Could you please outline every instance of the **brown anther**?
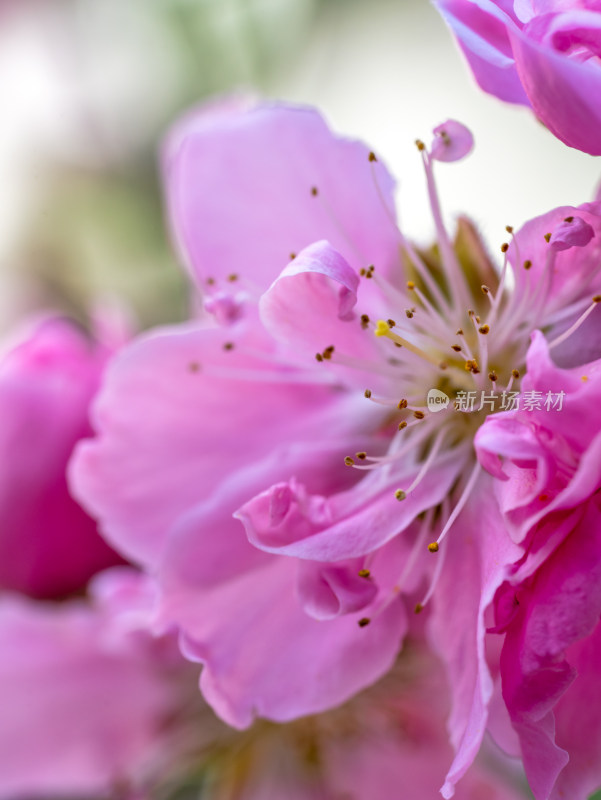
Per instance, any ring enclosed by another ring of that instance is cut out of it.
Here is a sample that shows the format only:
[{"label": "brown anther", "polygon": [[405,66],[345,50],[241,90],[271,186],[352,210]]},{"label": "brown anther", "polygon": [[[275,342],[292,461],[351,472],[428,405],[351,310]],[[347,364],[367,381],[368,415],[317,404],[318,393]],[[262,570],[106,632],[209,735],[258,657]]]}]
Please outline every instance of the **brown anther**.
[{"label": "brown anther", "polygon": [[370,320],[369,316],[366,314],[362,314],[360,318],[361,322],[361,323],[366,325],[369,324]]},{"label": "brown anther", "polygon": [[415,288],[415,283],[412,281],[407,281],[407,282],[406,286],[409,291],[413,291]]},{"label": "brown anther", "polygon": [[601,302],[601,295],[595,295],[592,299],[593,303],[597,303]]},{"label": "brown anther", "polygon": [[321,353],[317,353],[315,356],[316,360],[319,362],[323,362],[323,357]]},{"label": "brown anther", "polygon": [[461,328],[457,330],[456,333],[457,336],[463,336],[464,334],[463,330]]},{"label": "brown anther", "polygon": [[377,162],[377,158],[374,152],[372,151],[369,152],[368,160],[371,162]]},{"label": "brown anther", "polygon": [[425,150],[426,148],[424,142],[419,139],[415,139],[415,144],[417,148],[420,152]]},{"label": "brown anther", "polygon": [[367,454],[365,451],[361,451],[356,453],[356,457],[361,460],[365,460],[367,456]]},{"label": "brown anther", "polygon": [[470,317],[474,317],[476,312],[472,309],[468,309],[468,314]]},{"label": "brown anther", "polygon": [[402,501],[406,499],[406,494],[403,490],[399,489],[395,491],[395,497],[397,501]]},{"label": "brown anther", "polygon": [[347,466],[353,466],[354,464],[355,463],[353,458],[349,456],[348,456],[344,458],[344,464]]},{"label": "brown anther", "polygon": [[420,420],[424,419],[425,415],[425,413],[419,410],[415,410],[413,413],[413,415],[416,419]]},{"label": "brown anther", "polygon": [[362,569],[358,571],[358,576],[365,579],[369,578],[371,574],[369,569]]},{"label": "brown anther", "polygon": [[193,362],[189,363],[188,368],[190,372],[195,373],[199,372],[201,369],[201,365],[197,362]]},{"label": "brown anther", "polygon": [[402,348],[402,345],[400,343],[394,342],[394,346],[398,348]]},{"label": "brown anther", "polygon": [[514,379],[519,379],[520,375],[520,374],[519,370],[515,369],[513,369],[511,374]]},{"label": "brown anther", "polygon": [[506,253],[507,252],[509,248],[509,244],[507,243],[503,243],[501,246],[501,251],[502,253]]},{"label": "brown anther", "polygon": [[316,196],[318,195],[318,190],[316,186],[312,186],[314,187],[311,187],[311,195],[315,197]]},{"label": "brown anther", "polygon": [[481,290],[483,293],[483,294],[487,295],[490,293],[490,289],[489,287],[485,285],[481,285]]},{"label": "brown anther", "polygon": [[506,232],[512,234],[514,230],[513,226],[509,225],[508,224],[505,228]]},{"label": "brown anther", "polygon": [[439,548],[439,546],[437,542],[431,542],[428,546],[428,548],[429,552],[434,553],[438,552]]},{"label": "brown anther", "polygon": [[418,602],[415,606],[414,611],[415,614],[420,614],[424,607],[423,604]]},{"label": "brown anther", "polygon": [[229,274],[227,280],[230,282],[235,282],[237,281],[239,277],[236,273]]},{"label": "brown anther", "polygon": [[438,364],[438,368],[443,371],[447,369],[448,369],[448,365],[446,362],[442,361]]},{"label": "brown anther", "polygon": [[474,359],[468,359],[465,363],[465,370],[469,372],[473,372],[474,369],[478,369],[478,365],[476,360]]},{"label": "brown anther", "polygon": [[410,309],[406,309],[405,312],[407,318],[412,319],[414,315],[414,311]]},{"label": "brown anther", "polygon": [[543,238],[549,243],[552,235],[551,233],[546,233]]},{"label": "brown anther", "polygon": [[480,370],[478,366],[476,365],[471,368],[471,373],[475,375],[480,374]]},{"label": "brown anther", "polygon": [[371,398],[372,394],[371,390],[370,389],[366,389],[364,392],[364,397],[368,399]]},{"label": "brown anther", "polygon": [[408,403],[407,399],[404,398],[400,400],[398,404],[398,408],[399,410],[406,409],[408,405]]},{"label": "brown anther", "polygon": [[387,323],[390,329],[395,328],[396,324],[395,320],[391,319],[389,319],[388,318]]},{"label": "brown anther", "polygon": [[569,216],[565,218],[564,217],[564,222],[571,223],[574,221],[574,217],[573,216]]},{"label": "brown anther", "polygon": [[324,350],[324,352],[322,354],[323,359],[327,360],[331,360],[333,350]]},{"label": "brown anther", "polygon": [[358,622],[359,627],[363,628],[370,624],[370,619],[366,617],[361,619]]},{"label": "brown anther", "polygon": [[452,349],[456,352],[460,352],[462,348],[461,347],[461,346],[457,344],[453,344],[455,345],[452,345]]},{"label": "brown anther", "polygon": [[487,324],[482,324],[478,329],[479,333],[483,335],[489,334],[490,330],[490,326]]},{"label": "brown anther", "polygon": [[496,371],[492,370],[488,375],[489,380],[494,383],[498,380],[498,375]]},{"label": "brown anther", "polygon": [[475,320],[479,325],[481,321],[479,316],[476,315],[475,318]]},{"label": "brown anther", "polygon": [[223,349],[226,351],[230,351],[234,349],[234,343],[230,342],[226,342],[225,344],[224,342]]},{"label": "brown anther", "polygon": [[211,277],[210,277],[206,279],[206,284],[210,286],[214,285],[215,283],[215,279]]},{"label": "brown anther", "polygon": [[399,431],[402,430],[408,426],[408,423],[404,420],[399,423],[398,428]]},{"label": "brown anther", "polygon": [[366,275],[366,271],[365,268],[361,268],[359,271],[360,276],[364,277]]},{"label": "brown anther", "polygon": [[292,260],[294,260],[296,258],[296,254],[295,252],[291,252],[289,255],[289,259]]},{"label": "brown anther", "polygon": [[324,352],[331,353],[333,353],[335,349],[336,348],[332,345],[325,348]]}]

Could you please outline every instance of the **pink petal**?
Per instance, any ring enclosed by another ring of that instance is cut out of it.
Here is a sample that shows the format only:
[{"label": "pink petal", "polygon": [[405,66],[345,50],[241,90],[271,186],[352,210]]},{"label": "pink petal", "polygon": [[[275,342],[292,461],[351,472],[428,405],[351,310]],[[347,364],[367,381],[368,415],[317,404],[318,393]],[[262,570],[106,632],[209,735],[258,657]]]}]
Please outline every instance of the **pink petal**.
[{"label": "pink petal", "polygon": [[265,455],[302,441],[345,440],[356,423],[353,400],[324,384],[311,384],[311,376],[283,367],[271,359],[271,344],[250,319],[241,324],[224,330],[204,329],[191,325],[149,334],[130,346],[114,361],[93,415],[99,437],[80,446],[72,466],[73,485],[79,497],[101,521],[105,534],[127,555],[146,564],[155,563],[173,523],[183,513],[211,495],[221,481],[241,467],[261,460]]},{"label": "pink petal", "polygon": [[[368,160],[369,151],[360,143],[335,137],[318,114],[310,109],[273,104],[254,105],[231,101],[189,115],[168,140],[164,160],[170,214],[175,235],[188,260],[193,275],[204,285],[207,278],[215,279],[215,290],[224,288],[231,273],[264,291],[296,253],[317,240],[328,239],[355,269],[373,263],[384,271],[397,259],[397,233],[388,216],[394,216],[393,181],[381,163]],[[374,175],[385,199],[385,208],[374,182]]]},{"label": "pink petal", "polygon": [[474,144],[474,139],[470,130],[464,125],[454,120],[449,120],[433,129],[434,139],[430,151],[431,157],[436,160],[444,162],[452,162],[460,160],[469,154],[473,148]]},{"label": "pink petal", "polygon": [[[250,542],[265,551],[328,562],[360,556],[376,550],[405,529],[423,511],[440,503],[449,491],[463,466],[462,461],[452,454],[431,468],[426,478],[402,502],[395,498],[395,489],[409,486],[419,470],[411,465],[384,481],[378,474],[365,479],[349,491],[330,497],[309,497],[302,486],[295,483],[285,486],[277,485],[255,497],[239,509],[235,515],[244,523]],[[274,515],[274,507],[284,495],[286,499],[282,513]]]},{"label": "pink petal", "polygon": [[483,475],[468,504],[450,533],[444,568],[436,588],[430,633],[432,644],[445,663],[452,691],[453,705],[448,725],[455,756],[441,791],[444,798],[452,798],[455,785],[468,769],[479,749],[486,726],[488,710],[493,691],[493,685],[486,661],[484,649],[485,626],[484,613],[507,574],[510,566],[520,557],[522,550],[510,540],[492,495],[491,478]]}]

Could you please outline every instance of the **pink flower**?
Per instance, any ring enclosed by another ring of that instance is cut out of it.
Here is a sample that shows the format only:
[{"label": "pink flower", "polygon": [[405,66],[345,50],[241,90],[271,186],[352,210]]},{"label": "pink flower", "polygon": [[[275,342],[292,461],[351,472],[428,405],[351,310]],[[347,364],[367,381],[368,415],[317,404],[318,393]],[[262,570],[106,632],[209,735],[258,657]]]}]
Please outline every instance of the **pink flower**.
[{"label": "pink flower", "polygon": [[0,355],[0,587],[24,592],[36,597],[58,597],[81,589],[96,571],[122,561],[97,534],[95,524],[71,497],[66,484],[65,470],[75,443],[90,433],[88,406],[99,386],[100,378],[112,348],[95,340],[66,319],[51,317],[33,324],[12,345],[8,345]]},{"label": "pink flower", "polygon": [[[261,715],[281,722],[336,706],[387,672],[395,662],[409,623],[407,613],[433,605],[430,629],[451,677],[453,700],[449,727],[456,754],[442,791],[449,798],[477,754],[494,699],[498,666],[485,655],[485,613],[525,551],[525,540],[512,537],[492,496],[494,480],[475,457],[474,437],[520,384],[532,331],[540,327],[563,358],[574,363],[579,333],[596,320],[592,295],[600,283],[601,205],[555,210],[516,233],[499,275],[470,225],[462,221],[456,247],[443,227],[433,172],[434,160],[457,160],[472,148],[470,132],[452,120],[437,129],[431,152],[419,141],[438,238],[438,253],[417,251],[394,223],[391,180],[378,158],[358,143],[335,139],[315,112],[278,106],[242,107],[230,104],[188,117],[169,139],[165,161],[172,225],[191,274],[211,298],[205,308],[215,316],[142,336],[113,362],[93,415],[98,438],[80,445],[72,467],[73,486],[117,549],[159,578],[161,624],[179,626],[183,654],[204,664],[200,686],[209,703],[229,724],[244,727]],[[514,270],[516,292],[507,276]]]},{"label": "pink flower", "polygon": [[146,632],[153,594],[145,579],[124,567],[105,572],[93,587],[94,601],[72,600],[62,604],[41,603],[23,597],[4,595],[0,600],[0,648],[3,654],[0,669],[0,797],[10,800],[29,798],[115,796],[131,798],[160,775],[166,774],[165,766],[175,754],[170,728],[174,711],[178,711],[183,700],[181,667],[174,660],[172,642],[155,640]]},{"label": "pink flower", "polygon": [[601,155],[601,73],[600,54],[601,8],[596,0],[445,0],[437,0],[437,5],[456,36],[481,88],[505,101],[531,106],[537,116],[557,137],[570,146],[594,155]]}]

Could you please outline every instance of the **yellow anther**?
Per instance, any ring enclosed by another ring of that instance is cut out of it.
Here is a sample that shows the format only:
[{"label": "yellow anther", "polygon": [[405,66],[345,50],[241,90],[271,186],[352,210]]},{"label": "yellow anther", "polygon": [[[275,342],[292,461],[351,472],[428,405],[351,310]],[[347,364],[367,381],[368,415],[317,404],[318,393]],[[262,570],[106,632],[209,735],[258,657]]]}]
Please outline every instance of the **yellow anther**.
[{"label": "yellow anther", "polygon": [[438,552],[439,548],[439,546],[437,542],[431,542],[428,546],[428,548],[429,552],[434,553]]},{"label": "yellow anther", "polygon": [[366,579],[370,577],[371,574],[369,569],[362,569],[358,571],[358,576]]},{"label": "yellow anther", "polygon": [[402,501],[406,499],[406,494],[402,489],[401,491],[400,489],[395,491],[395,497],[398,501]]},{"label": "yellow anther", "polygon": [[382,320],[378,320],[376,324],[375,335],[378,336],[384,336],[388,337],[390,333],[390,328],[386,321]]},{"label": "yellow anther", "polygon": [[348,456],[344,458],[344,462],[346,466],[353,466],[355,462],[354,461],[352,457]]}]

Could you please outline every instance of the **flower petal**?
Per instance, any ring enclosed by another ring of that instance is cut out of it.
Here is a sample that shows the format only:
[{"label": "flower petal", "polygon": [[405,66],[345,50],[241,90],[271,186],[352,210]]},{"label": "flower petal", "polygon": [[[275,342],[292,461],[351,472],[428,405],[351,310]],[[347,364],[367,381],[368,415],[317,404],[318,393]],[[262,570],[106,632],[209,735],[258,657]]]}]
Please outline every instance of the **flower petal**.
[{"label": "flower petal", "polygon": [[[164,160],[170,216],[177,241],[187,257],[190,269],[203,287],[208,278],[214,278],[214,289],[223,289],[231,273],[263,292],[290,260],[290,253],[297,253],[316,240],[328,239],[355,269],[372,263],[384,270],[397,258],[397,233],[389,218],[394,218],[393,181],[381,163],[368,160],[369,151],[360,143],[334,137],[318,113],[307,108],[271,104],[255,105],[231,102],[189,115],[168,140]],[[383,202],[374,182],[379,183]]]}]

